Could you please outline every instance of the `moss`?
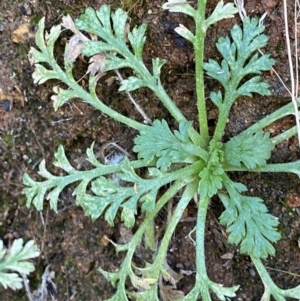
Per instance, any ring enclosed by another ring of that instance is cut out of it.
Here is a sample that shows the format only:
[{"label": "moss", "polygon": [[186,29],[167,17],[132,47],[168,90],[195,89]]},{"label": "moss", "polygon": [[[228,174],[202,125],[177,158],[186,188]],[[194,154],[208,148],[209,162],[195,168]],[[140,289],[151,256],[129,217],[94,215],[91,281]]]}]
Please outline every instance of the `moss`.
[{"label": "moss", "polygon": [[130,14],[130,13],[134,13],[137,8],[143,5],[143,0],[120,0],[119,5],[122,9]]}]

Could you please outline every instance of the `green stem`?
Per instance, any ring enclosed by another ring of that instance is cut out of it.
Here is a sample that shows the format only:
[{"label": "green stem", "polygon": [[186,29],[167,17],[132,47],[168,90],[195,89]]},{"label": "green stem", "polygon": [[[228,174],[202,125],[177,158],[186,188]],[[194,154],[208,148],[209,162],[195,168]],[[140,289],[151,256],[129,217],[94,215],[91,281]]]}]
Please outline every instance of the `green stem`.
[{"label": "green stem", "polygon": [[196,278],[195,285],[191,291],[184,297],[179,299],[178,301],[183,301],[198,300],[199,293],[203,301],[211,301],[209,289],[212,282],[208,277],[206,268],[205,255],[205,229],[206,217],[210,198],[207,196],[200,199],[198,207],[197,215],[196,236]]},{"label": "green stem", "polygon": [[196,235],[196,261],[197,265],[196,270],[196,282],[199,282],[200,286],[201,296],[203,300],[210,300],[208,285],[210,281],[207,274],[205,256],[205,227],[208,207],[210,199],[207,195],[204,198],[200,197],[198,208],[197,216]]},{"label": "green stem", "polygon": [[296,135],[298,131],[297,126],[295,126],[291,128],[276,136],[271,138],[274,145],[276,145]]},{"label": "green stem", "polygon": [[254,264],[264,284],[265,290],[262,300],[270,300],[270,297],[273,296],[275,300],[285,300],[285,297],[299,299],[300,297],[300,285],[294,288],[285,290],[280,288],[274,283],[263,264],[261,260],[252,256],[250,256],[252,261]]},{"label": "green stem", "polygon": [[228,118],[232,105],[236,99],[236,97],[234,91],[236,91],[236,89],[237,83],[233,82],[235,83],[230,83],[229,87],[225,88],[225,91],[224,100],[222,104],[219,108],[218,120],[217,123],[212,140],[218,142],[222,139]]},{"label": "green stem", "polygon": [[221,141],[222,137],[224,133],[224,130],[226,126],[228,116],[230,111],[230,107],[223,105],[223,110],[221,106],[219,110],[219,115],[217,123],[212,140],[217,142]]},{"label": "green stem", "polygon": [[157,278],[163,266],[163,264],[166,258],[166,254],[168,249],[169,243],[174,233],[175,229],[185,210],[190,201],[193,197],[197,190],[198,185],[197,180],[188,184],[174,212],[166,230],[163,238],[160,244],[159,250],[156,256],[156,258],[151,268],[155,274],[152,277]]},{"label": "green stem", "polygon": [[193,45],[194,45],[195,57],[196,86],[197,100],[197,104],[199,120],[200,135],[202,136],[207,146],[208,146],[209,136],[207,117],[206,104],[204,90],[205,85],[204,84],[203,68],[204,50],[204,46],[206,31],[204,24],[205,18],[206,4],[207,0],[198,0],[198,7],[196,17],[195,16],[196,28],[195,39]]},{"label": "green stem", "polygon": [[[265,117],[248,128],[244,131],[248,131],[254,133],[266,127],[272,123],[286,116],[290,115],[294,115],[294,110],[293,103],[288,103],[279,109],[275,111],[269,115]],[[298,106],[300,106],[300,102],[298,102]]]},{"label": "green stem", "polygon": [[281,172],[290,173],[294,173],[300,177],[300,159],[296,161],[287,163],[283,163],[267,164],[265,166],[254,168],[256,169],[250,170],[245,167],[239,167],[225,166],[223,167],[225,171],[238,171],[257,172],[272,172],[276,173]]},{"label": "green stem", "polygon": [[[155,94],[161,101],[174,118],[179,123],[183,121],[187,121],[186,117],[185,117],[172,100],[166,92],[161,83],[159,83],[153,86],[148,86]],[[189,135],[194,144],[199,145],[203,148],[205,149],[207,145],[207,143],[204,137],[205,136],[199,135],[199,134],[192,126],[189,131]],[[203,90],[204,92],[204,87]]]},{"label": "green stem", "polygon": [[131,269],[132,258],[137,247],[139,243],[150,224],[158,213],[168,201],[186,185],[194,179],[190,177],[186,177],[185,180],[179,180],[175,181],[172,185],[163,195],[158,201],[153,212],[149,213],[143,222],[139,227],[137,231],[128,245],[128,250],[121,269],[123,269],[125,273],[121,273],[122,277],[120,281],[118,286],[122,285],[125,286],[125,282],[128,274],[128,269],[132,270]]},{"label": "green stem", "polygon": [[102,102],[100,101],[98,97],[88,92],[81,86],[72,78],[68,77],[66,73],[58,66],[55,60],[51,60],[49,63],[52,67],[55,72],[59,75],[60,80],[70,87],[70,88],[74,90],[76,94],[86,102],[102,112],[104,114],[118,121],[139,131],[146,127],[146,125],[131,119],[119,113],[107,106]]}]

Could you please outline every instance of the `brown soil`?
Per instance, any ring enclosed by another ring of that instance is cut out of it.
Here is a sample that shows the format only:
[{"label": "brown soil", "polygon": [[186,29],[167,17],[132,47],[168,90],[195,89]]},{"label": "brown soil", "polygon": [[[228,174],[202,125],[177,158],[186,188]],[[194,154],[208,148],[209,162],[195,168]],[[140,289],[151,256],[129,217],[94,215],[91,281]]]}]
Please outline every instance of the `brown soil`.
[{"label": "brown soil", "polygon": [[[47,29],[60,22],[62,16],[69,13],[75,19],[88,5],[98,9],[104,2],[116,7],[120,5],[117,1],[67,0],[53,1],[37,0],[33,1],[27,0],[22,1],[2,0],[0,7],[0,67],[0,205],[0,237],[7,243],[13,238],[35,239],[42,252],[41,257],[35,260],[36,270],[31,276],[31,287],[35,289],[45,268],[49,263],[55,274],[54,280],[58,288],[57,300],[102,300],[110,296],[113,289],[96,269],[100,266],[108,270],[116,270],[122,262],[122,254],[116,254],[113,246],[105,242],[104,236],[118,242],[125,234],[119,222],[112,228],[101,218],[93,222],[85,216],[80,208],[75,207],[71,187],[61,195],[58,215],[46,206],[42,213],[45,223],[43,227],[40,214],[34,209],[26,209],[24,196],[20,193],[23,189],[22,176],[25,171],[36,178],[39,163],[44,157],[50,170],[55,170],[49,165],[53,160],[53,154],[59,144],[63,144],[70,161],[79,166],[86,148],[94,141],[96,152],[104,142],[116,141],[129,151],[136,132],[108,119],[93,108],[77,100],[54,112],[51,99],[53,82],[48,82],[40,86],[34,86],[31,75],[33,71],[27,59],[28,48],[34,45],[34,34],[38,20],[45,15]],[[143,22],[149,25],[148,36],[144,59],[150,65],[152,57],[166,58],[168,63],[164,70],[162,79],[170,95],[189,120],[194,120],[197,127],[195,99],[193,51],[189,45],[176,37],[172,32],[172,26],[181,23],[191,28],[193,24],[189,18],[179,14],[171,14],[161,9],[162,1],[139,1],[131,12],[132,22],[139,24]],[[300,255],[298,243],[300,235],[299,214],[299,179],[291,174],[265,174],[235,173],[232,177],[245,184],[251,193],[264,199],[271,213],[280,218],[282,238],[276,246],[277,255],[265,261],[271,275],[277,284],[284,288],[290,288],[300,283]],[[248,257],[240,254],[238,247],[227,244],[225,231],[217,222],[222,210],[222,204],[213,198],[208,216],[206,242],[207,262],[210,278],[225,285],[241,284],[237,300],[260,300],[263,290],[263,286],[253,265]],[[266,32],[271,38],[265,50],[277,60],[275,68],[286,84],[290,84],[285,43],[282,0],[253,0],[246,2],[246,11],[253,16],[261,16],[266,10],[269,14],[265,20]],[[273,97],[242,98],[233,108],[226,132],[227,139],[289,101],[287,93],[272,73],[263,75],[271,85]],[[167,260],[174,269],[195,270],[194,247],[187,235],[195,227],[195,206],[191,205],[186,213],[187,220],[180,224],[172,240]],[[124,95],[117,92],[117,82],[108,87],[104,83],[99,92],[101,98],[118,110],[132,118],[142,120]],[[160,104],[148,90],[133,93],[135,98],[151,118],[167,118],[171,125],[176,125]],[[208,32],[206,40],[206,57],[219,58],[215,45],[217,37],[227,34],[234,23],[241,23],[238,17],[215,24]],[[300,157],[296,139],[291,139],[278,145],[272,157],[271,162],[290,162]],[[24,290],[14,292],[0,288],[1,300],[28,300]],[[273,134],[279,133],[294,123],[293,118],[286,118],[270,128]],[[192,274],[179,284],[179,289],[188,292],[192,287],[194,279]],[[209,103],[209,123],[213,132],[217,110]],[[158,225],[163,229],[167,216],[167,210],[159,218]],[[207,78],[207,92],[215,86],[215,81]],[[218,0],[210,0],[207,5],[210,13]],[[58,55],[63,52],[64,39],[57,47]],[[223,254],[233,254],[233,259],[222,259]],[[289,10],[293,16],[293,8],[290,3]],[[292,17],[289,28],[293,29]]]}]

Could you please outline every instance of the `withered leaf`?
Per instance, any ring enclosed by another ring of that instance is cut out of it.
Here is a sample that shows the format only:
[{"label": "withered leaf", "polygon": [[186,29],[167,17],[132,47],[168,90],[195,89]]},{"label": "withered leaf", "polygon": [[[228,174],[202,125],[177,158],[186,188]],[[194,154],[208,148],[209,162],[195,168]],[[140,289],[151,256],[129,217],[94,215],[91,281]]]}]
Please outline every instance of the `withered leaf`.
[{"label": "withered leaf", "polygon": [[163,301],[172,301],[176,300],[180,298],[183,298],[185,295],[183,291],[174,289],[173,286],[169,286],[164,284],[161,282],[160,281],[159,287],[160,291],[160,295]]},{"label": "withered leaf", "polygon": [[100,53],[91,57],[89,61],[90,64],[88,68],[87,73],[90,73],[91,76],[93,76],[97,73],[104,73],[105,69],[105,59],[106,57],[104,53]]},{"label": "withered leaf", "polygon": [[71,30],[74,34],[80,37],[82,41],[86,41],[89,40],[86,36],[81,33],[76,27],[75,24],[70,15],[69,15],[62,17],[62,21],[61,25],[67,29]]},{"label": "withered leaf", "polygon": [[84,46],[82,39],[77,35],[73,35],[69,41],[66,46],[64,58],[71,60],[73,63],[77,58],[82,52],[83,44]]},{"label": "withered leaf", "polygon": [[72,31],[74,34],[70,39],[66,46],[65,54],[65,58],[71,60],[73,63],[77,58],[82,52],[82,49],[85,41],[86,41],[90,40],[84,35],[76,28],[72,18],[68,15],[64,17],[63,16],[61,25],[66,28]]},{"label": "withered leaf", "polygon": [[174,287],[176,287],[176,283],[181,279],[183,278],[183,275],[180,273],[175,272],[168,264],[166,260],[164,263],[164,268],[167,273],[167,276],[165,273],[163,276],[164,280],[168,282]]}]

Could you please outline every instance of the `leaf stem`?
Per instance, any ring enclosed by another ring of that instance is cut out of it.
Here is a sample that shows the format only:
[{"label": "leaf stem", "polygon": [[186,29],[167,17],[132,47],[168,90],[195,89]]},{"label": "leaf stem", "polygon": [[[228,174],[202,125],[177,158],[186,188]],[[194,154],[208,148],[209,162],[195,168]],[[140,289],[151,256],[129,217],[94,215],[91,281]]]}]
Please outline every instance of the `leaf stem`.
[{"label": "leaf stem", "polygon": [[[165,90],[161,84],[162,83],[158,83],[157,85],[149,87],[162,102],[167,109],[175,119],[178,123],[188,120],[186,118],[174,103]],[[207,142],[205,138],[202,134],[202,132],[199,136],[199,134],[192,126],[189,131],[189,135],[194,144],[199,145],[203,148],[206,148],[207,144]],[[205,99],[204,101],[204,106],[205,104]],[[206,110],[205,112],[205,117],[206,115]],[[203,88],[203,92],[204,94],[204,90]],[[207,120],[206,123],[207,125]]]},{"label": "leaf stem", "polygon": [[176,227],[179,221],[182,217],[184,211],[196,192],[198,186],[197,181],[192,181],[194,182],[189,183],[185,189],[179,202],[177,205],[175,210],[165,232],[164,236],[162,240],[154,262],[152,268],[154,273],[153,277],[158,277],[164,262],[166,258],[166,254],[168,249],[169,243],[174,233]]},{"label": "leaf stem", "polygon": [[87,91],[74,80],[74,78],[69,78],[66,74],[57,64],[55,60],[50,58],[51,61],[49,63],[52,67],[55,72],[59,75],[60,80],[70,87],[70,88],[74,90],[76,94],[86,102],[102,112],[104,114],[139,131],[143,129],[146,125],[131,119],[121,114],[107,106],[94,94],[93,95]]},{"label": "leaf stem", "polygon": [[122,277],[121,276],[119,281],[118,288],[122,286],[125,287],[125,283],[128,273],[128,269],[132,270],[131,269],[131,265],[133,256],[136,249],[143,235],[147,230],[149,224],[153,222],[154,218],[167,202],[178,192],[191,181],[194,179],[188,176],[185,180],[179,180],[175,181],[172,185],[163,195],[158,201],[155,208],[152,212],[148,214],[143,222],[139,227],[137,231],[134,235],[132,239],[128,244],[128,250],[125,258],[121,268],[124,272],[121,273]]},{"label": "leaf stem", "polygon": [[276,136],[271,138],[274,145],[276,145],[296,135],[298,131],[297,125],[293,127]]},{"label": "leaf stem", "polygon": [[196,28],[194,44],[195,60],[196,84],[197,104],[199,120],[200,135],[202,136],[206,144],[207,148],[209,140],[209,135],[207,117],[206,104],[204,90],[205,85],[204,84],[203,66],[204,52],[204,44],[206,32],[205,22],[205,18],[206,4],[207,0],[198,0],[198,6],[197,13],[195,17]]},{"label": "leaf stem", "polygon": [[[290,115],[294,115],[294,108],[292,103],[288,103],[279,109],[275,111],[269,115],[260,120],[245,130],[245,131],[249,131],[253,133],[257,132],[259,130],[264,128],[274,122],[286,116]],[[300,106],[300,102],[298,100],[298,107]]]},{"label": "leaf stem", "polygon": [[299,176],[300,178],[300,160],[299,160],[287,163],[283,163],[267,164],[264,166],[258,167],[252,170],[247,169],[249,168],[243,167],[225,166],[224,169],[226,171],[233,171],[262,172],[272,172],[276,173],[281,172],[289,173],[293,173]]},{"label": "leaf stem", "polygon": [[210,199],[207,195],[203,198],[200,197],[197,214],[196,237],[196,279],[194,288],[183,298],[180,300],[197,300],[200,293],[203,301],[211,301],[209,290],[211,282],[207,274],[205,258],[205,226],[208,207]]},{"label": "leaf stem", "polygon": [[205,256],[205,226],[207,214],[208,207],[210,199],[207,195],[206,197],[200,198],[197,215],[196,236],[196,261],[197,265],[196,272],[196,283],[200,284],[201,295],[204,300],[210,300],[209,289],[209,279],[207,274]]},{"label": "leaf stem", "polygon": [[261,260],[251,255],[251,259],[255,266],[264,284],[265,290],[265,291],[261,300],[266,300],[266,301],[270,300],[270,297],[273,296],[275,300],[286,300],[285,297],[298,299],[300,295],[300,285],[294,288],[285,290],[280,288],[274,283],[263,264]]}]

